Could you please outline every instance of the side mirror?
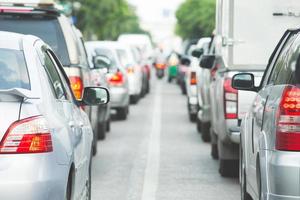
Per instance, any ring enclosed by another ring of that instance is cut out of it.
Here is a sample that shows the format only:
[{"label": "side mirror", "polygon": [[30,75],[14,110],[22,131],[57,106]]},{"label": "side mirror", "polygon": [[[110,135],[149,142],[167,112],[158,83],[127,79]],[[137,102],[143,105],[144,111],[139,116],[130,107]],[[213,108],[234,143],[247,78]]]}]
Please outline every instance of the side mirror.
[{"label": "side mirror", "polygon": [[180,61],[181,65],[189,66],[191,64],[191,60],[189,58],[182,56],[184,57],[181,57]]},{"label": "side mirror", "polygon": [[85,105],[91,105],[89,106],[97,105],[101,105],[106,104],[109,102],[110,98],[108,89],[101,87],[87,87],[85,88],[84,89],[83,97],[82,99],[82,103]]},{"label": "side mirror", "polygon": [[199,58],[203,55],[204,51],[204,49],[202,48],[198,49],[196,49],[192,51],[192,56],[198,58]]},{"label": "side mirror", "polygon": [[214,66],[216,56],[214,55],[203,55],[201,58],[200,63],[200,67],[203,68],[208,69],[212,69]]},{"label": "side mirror", "polygon": [[108,57],[101,55],[96,55],[98,56],[94,56],[93,59],[94,68],[97,69],[106,69],[110,68],[112,63],[110,59]]},{"label": "side mirror", "polygon": [[241,73],[234,75],[232,79],[232,86],[234,89],[241,90],[245,90],[256,91],[256,89],[254,81],[254,75],[250,73]]}]

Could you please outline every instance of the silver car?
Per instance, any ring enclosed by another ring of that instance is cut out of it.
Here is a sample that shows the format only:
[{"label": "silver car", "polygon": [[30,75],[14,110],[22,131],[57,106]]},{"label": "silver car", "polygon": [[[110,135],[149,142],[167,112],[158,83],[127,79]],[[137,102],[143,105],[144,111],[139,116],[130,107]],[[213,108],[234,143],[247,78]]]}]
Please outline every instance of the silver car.
[{"label": "silver car", "polygon": [[78,107],[84,105],[97,105],[107,103],[109,98],[107,89],[101,88],[85,88],[82,101],[76,101],[69,86],[69,82],[60,62],[53,52],[46,44],[36,37],[6,32],[0,32],[0,106],[2,111],[0,115],[1,122],[0,127],[0,199],[6,200],[38,200],[91,199],[91,164],[93,132],[87,115]]},{"label": "silver car", "polygon": [[110,104],[111,108],[117,112],[117,118],[124,120],[127,118],[129,111],[129,88],[128,77],[124,67],[120,61],[116,50],[120,48],[120,44],[118,42],[108,41],[91,41],[86,43],[86,45],[90,62],[91,62],[95,56],[105,56],[111,60],[111,66],[107,70],[107,79],[110,92],[111,98]]},{"label": "silver car", "polygon": [[243,120],[241,128],[240,157],[240,180],[242,192],[242,199],[279,200],[289,200],[300,199],[300,178],[299,174],[300,168],[300,92],[300,30],[289,30],[284,35],[271,56],[268,66],[265,72],[260,86],[256,87],[254,83],[255,74],[245,73],[238,74],[234,76],[232,85],[237,89],[257,92],[255,99]]}]

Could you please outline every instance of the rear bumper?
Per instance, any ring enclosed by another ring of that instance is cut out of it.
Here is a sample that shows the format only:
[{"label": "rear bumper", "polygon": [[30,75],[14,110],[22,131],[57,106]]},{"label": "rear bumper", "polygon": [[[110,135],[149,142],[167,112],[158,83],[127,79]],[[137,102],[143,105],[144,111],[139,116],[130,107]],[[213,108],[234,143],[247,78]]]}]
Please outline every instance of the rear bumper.
[{"label": "rear bumper", "polygon": [[206,122],[211,122],[211,110],[210,105],[203,105],[200,109],[198,113],[198,119],[203,122],[205,123]]},{"label": "rear bumper", "polygon": [[[269,155],[269,159],[267,159],[267,165],[266,169],[268,169],[267,173],[269,189],[269,194],[265,195],[271,200],[291,200],[300,199],[300,152],[272,151],[266,151]],[[268,191],[264,191],[265,194]]]},{"label": "rear bumper", "polygon": [[199,110],[198,100],[197,97],[188,97],[188,109],[190,114],[197,114]]},{"label": "rear bumper", "polygon": [[0,160],[0,199],[7,200],[53,200],[59,200],[64,199],[65,196],[69,170],[68,166],[63,165],[59,165],[53,160],[49,159],[50,156],[43,154],[37,155],[1,155]]},{"label": "rear bumper", "polygon": [[129,104],[129,94],[127,89],[122,87],[111,87],[110,90],[110,97],[111,97],[110,101],[110,105],[112,109],[122,107],[128,106]]},{"label": "rear bumper", "polygon": [[236,119],[229,119],[225,120],[226,122],[226,130],[225,128],[227,136],[231,142],[238,144],[240,143],[240,127],[238,125],[238,120]]}]

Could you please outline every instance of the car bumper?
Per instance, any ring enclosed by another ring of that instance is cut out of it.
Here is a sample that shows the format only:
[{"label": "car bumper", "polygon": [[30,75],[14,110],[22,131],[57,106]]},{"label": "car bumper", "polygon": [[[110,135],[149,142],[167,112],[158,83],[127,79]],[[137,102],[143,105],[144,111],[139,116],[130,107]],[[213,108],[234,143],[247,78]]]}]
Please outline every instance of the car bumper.
[{"label": "car bumper", "polygon": [[291,200],[300,199],[300,152],[272,151],[268,151],[269,157],[267,165],[268,172],[268,176],[269,194],[267,194],[270,200]]},{"label": "car bumper", "polygon": [[188,100],[188,109],[190,114],[197,114],[199,110],[198,101],[197,97],[189,97]]},{"label": "car bumper", "polygon": [[129,94],[132,95],[139,95],[141,92],[142,84],[143,83],[139,81],[137,76],[131,75],[129,76],[128,77]]},{"label": "car bumper", "polygon": [[64,165],[58,165],[56,161],[50,158],[49,154],[44,156],[46,154],[38,154],[34,155],[2,155],[0,158],[0,199],[7,200],[54,200],[60,200],[65,198],[66,189],[69,171],[68,166]]},{"label": "car bumper", "polygon": [[227,135],[230,141],[234,143],[239,144],[240,142],[240,127],[238,125],[238,120],[236,119],[227,119],[226,122],[226,127],[228,128],[224,129],[227,131]]},{"label": "car bumper", "polygon": [[112,109],[122,107],[128,106],[129,104],[129,94],[127,89],[122,87],[111,87],[110,90],[110,105]]},{"label": "car bumper", "polygon": [[200,109],[198,113],[198,119],[203,122],[211,122],[211,111],[210,106],[204,105],[200,108]]}]

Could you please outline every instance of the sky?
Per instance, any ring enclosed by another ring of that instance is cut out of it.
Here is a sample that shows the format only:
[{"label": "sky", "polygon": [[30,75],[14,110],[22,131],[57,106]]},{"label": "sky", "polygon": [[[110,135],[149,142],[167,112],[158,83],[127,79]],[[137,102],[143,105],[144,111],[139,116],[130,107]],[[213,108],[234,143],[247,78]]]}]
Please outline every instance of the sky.
[{"label": "sky", "polygon": [[136,8],[137,15],[139,16],[142,28],[151,32],[153,38],[156,42],[160,42],[167,43],[171,42],[174,40],[179,40],[176,38],[174,33],[175,29],[176,20],[175,13],[179,5],[185,0],[128,0],[128,2]]}]

